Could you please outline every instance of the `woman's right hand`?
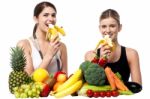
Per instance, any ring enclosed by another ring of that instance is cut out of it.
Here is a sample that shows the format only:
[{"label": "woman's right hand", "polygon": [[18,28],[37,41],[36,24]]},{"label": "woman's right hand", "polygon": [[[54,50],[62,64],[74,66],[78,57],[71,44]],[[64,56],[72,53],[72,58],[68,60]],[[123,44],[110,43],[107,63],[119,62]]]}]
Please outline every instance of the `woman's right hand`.
[{"label": "woman's right hand", "polygon": [[59,49],[61,44],[60,41],[59,35],[57,35],[52,39],[51,40],[48,47],[47,53],[50,55],[51,55],[51,57],[55,56],[55,55]]},{"label": "woman's right hand", "polygon": [[100,56],[99,54],[100,58],[106,56],[107,56],[108,59],[109,57],[111,52],[111,48],[107,43],[103,43],[101,46],[100,51]]},{"label": "woman's right hand", "polygon": [[59,49],[61,44],[59,40],[59,37],[57,36],[52,39],[51,40],[48,44],[48,46],[47,51],[46,51],[44,56],[43,59],[42,64],[41,62],[40,67],[47,69],[47,66],[49,66],[49,64],[52,60],[54,56],[55,56]]}]

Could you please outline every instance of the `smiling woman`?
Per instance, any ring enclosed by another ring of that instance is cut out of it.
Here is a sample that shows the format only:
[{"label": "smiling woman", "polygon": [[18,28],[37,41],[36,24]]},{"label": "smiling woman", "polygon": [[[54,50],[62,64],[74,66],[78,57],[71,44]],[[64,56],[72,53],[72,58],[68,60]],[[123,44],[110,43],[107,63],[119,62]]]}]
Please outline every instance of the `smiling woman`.
[{"label": "smiling woman", "polygon": [[104,11],[103,11],[100,17],[99,24],[99,28],[102,35],[104,38],[107,34],[109,36],[114,44],[115,47],[114,50],[111,50],[111,47],[106,43],[102,44],[100,48],[98,48],[95,53],[95,51],[91,51],[85,54],[85,60],[93,61],[91,60],[95,58],[93,57],[99,57],[99,62],[103,59],[105,59],[102,57],[105,57],[107,61],[104,65],[106,65],[103,67],[107,67],[107,66],[111,68],[114,73],[118,72],[122,76],[122,80],[125,82],[127,82],[129,81],[130,73],[131,75],[131,79],[132,81],[142,85],[141,73],[140,69],[139,58],[138,52],[134,49],[126,47],[120,44],[119,45],[118,38],[118,34],[121,30],[122,29],[122,25],[120,22],[120,17],[117,11],[116,11],[112,9],[108,9]]},{"label": "smiling woman", "polygon": [[52,74],[58,71],[62,71],[66,73],[67,73],[67,50],[65,44],[59,41],[58,36],[56,36],[51,40],[50,41],[46,39],[46,35],[48,31],[49,27],[48,28],[49,24],[55,25],[56,23],[56,17],[57,11],[55,7],[52,3],[48,2],[41,2],[35,6],[34,12],[34,16],[33,16],[36,23],[33,32],[33,36],[32,36],[27,39],[22,40],[17,43],[17,46],[22,47],[24,50],[27,62],[26,67],[25,65],[25,70],[28,74],[32,74],[37,68],[43,68],[47,70],[48,72]]}]

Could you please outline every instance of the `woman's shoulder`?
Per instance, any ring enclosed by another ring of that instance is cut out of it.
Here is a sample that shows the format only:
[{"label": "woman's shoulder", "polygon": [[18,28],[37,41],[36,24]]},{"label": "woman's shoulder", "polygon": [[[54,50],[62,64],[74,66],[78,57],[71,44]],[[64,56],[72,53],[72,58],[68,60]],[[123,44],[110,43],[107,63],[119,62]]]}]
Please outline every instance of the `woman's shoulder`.
[{"label": "woman's shoulder", "polygon": [[23,39],[19,41],[18,40],[17,46],[21,47],[26,50],[27,49],[31,50],[30,49],[30,43],[28,39]]},{"label": "woman's shoulder", "polygon": [[59,43],[61,43],[60,50],[66,49],[66,44],[62,42]]},{"label": "woman's shoulder", "polygon": [[19,41],[18,41],[17,45],[23,47],[28,45],[29,43],[28,39],[23,39]]},{"label": "woman's shoulder", "polygon": [[129,60],[131,59],[138,58],[138,51],[135,49],[126,47],[126,53]]},{"label": "woman's shoulder", "polygon": [[138,54],[137,50],[132,48],[126,47],[126,50],[127,54],[132,54],[130,55],[137,54]]},{"label": "woman's shoulder", "polygon": [[62,55],[63,54],[67,54],[67,49],[65,43],[61,42],[59,43],[61,43],[60,48],[60,54]]}]

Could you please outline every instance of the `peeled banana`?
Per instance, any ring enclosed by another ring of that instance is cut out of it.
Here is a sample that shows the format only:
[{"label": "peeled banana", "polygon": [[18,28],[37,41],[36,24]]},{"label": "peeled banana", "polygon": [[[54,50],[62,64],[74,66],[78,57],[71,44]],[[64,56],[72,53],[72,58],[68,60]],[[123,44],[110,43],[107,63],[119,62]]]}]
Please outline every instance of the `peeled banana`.
[{"label": "peeled banana", "polygon": [[60,27],[55,25],[49,24],[49,29],[46,35],[46,39],[50,41],[52,39],[56,36],[60,34],[59,33],[63,36],[67,35],[66,34],[63,28]]},{"label": "peeled banana", "polygon": [[104,38],[99,41],[96,46],[95,51],[96,51],[101,44],[107,43],[108,45],[109,46],[113,48],[114,46],[114,45],[111,38],[110,39],[109,35],[105,35]]}]

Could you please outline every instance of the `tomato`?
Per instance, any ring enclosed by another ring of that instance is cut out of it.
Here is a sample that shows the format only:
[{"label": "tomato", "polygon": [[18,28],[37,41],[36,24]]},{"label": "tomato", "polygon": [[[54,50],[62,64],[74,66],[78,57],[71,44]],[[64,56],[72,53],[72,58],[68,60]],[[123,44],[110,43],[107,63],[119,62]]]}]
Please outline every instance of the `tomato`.
[{"label": "tomato", "polygon": [[94,59],[90,62],[95,63],[97,64],[99,60],[99,58],[95,57],[94,58]]},{"label": "tomato", "polygon": [[111,97],[112,96],[111,91],[107,91],[106,94],[107,97]]},{"label": "tomato", "polygon": [[105,97],[106,96],[106,92],[102,91],[100,91],[99,94],[100,97]]},{"label": "tomato", "polygon": [[103,67],[105,67],[103,66],[107,63],[107,59],[105,58],[100,58],[98,62],[99,65]]},{"label": "tomato", "polygon": [[119,94],[119,92],[115,90],[111,92],[111,93],[113,97],[117,97]]},{"label": "tomato", "polygon": [[92,97],[94,93],[91,89],[88,89],[86,92],[86,93],[88,97]]},{"label": "tomato", "polygon": [[96,98],[99,97],[99,92],[94,92],[93,96]]}]

